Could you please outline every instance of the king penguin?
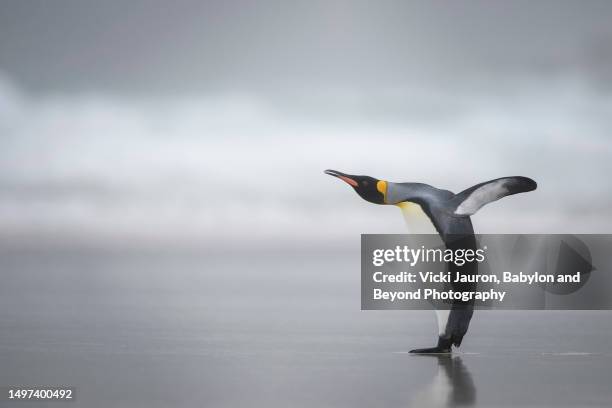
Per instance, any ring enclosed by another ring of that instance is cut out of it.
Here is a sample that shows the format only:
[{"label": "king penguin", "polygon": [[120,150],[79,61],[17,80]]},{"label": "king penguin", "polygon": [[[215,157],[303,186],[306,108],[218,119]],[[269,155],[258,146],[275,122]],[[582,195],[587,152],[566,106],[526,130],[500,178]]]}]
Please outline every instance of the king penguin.
[{"label": "king penguin", "polygon": [[[457,194],[425,184],[408,182],[400,183],[389,182],[368,176],[346,174],[335,170],[326,170],[325,174],[339,178],[351,186],[361,198],[371,203],[385,205],[396,205],[401,209],[411,233],[416,234],[430,233],[438,235],[444,245],[448,248],[476,249],[476,239],[470,217],[485,205],[510,195],[531,191],[537,188],[536,182],[528,177],[516,176],[498,178],[475,185]],[[436,310],[438,321],[438,342],[436,347],[411,350],[411,353],[451,353],[453,345],[459,347],[468,329],[473,313],[473,302],[454,301],[449,310]],[[466,263],[459,273],[464,274],[477,274],[476,263]],[[471,290],[470,286],[457,288],[462,291]]]}]

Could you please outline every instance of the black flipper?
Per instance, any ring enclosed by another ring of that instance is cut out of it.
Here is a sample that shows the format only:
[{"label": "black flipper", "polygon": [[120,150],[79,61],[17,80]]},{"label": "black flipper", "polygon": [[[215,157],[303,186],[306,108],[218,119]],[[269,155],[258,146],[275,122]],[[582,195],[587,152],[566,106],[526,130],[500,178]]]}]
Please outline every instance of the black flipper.
[{"label": "black flipper", "polygon": [[453,215],[458,216],[469,216],[474,214],[482,207],[487,204],[507,196],[519,193],[528,192],[537,189],[537,183],[533,180],[529,178],[520,176],[513,176],[509,177],[504,177],[478,184],[463,191],[454,196],[450,201],[450,206],[453,210]]}]

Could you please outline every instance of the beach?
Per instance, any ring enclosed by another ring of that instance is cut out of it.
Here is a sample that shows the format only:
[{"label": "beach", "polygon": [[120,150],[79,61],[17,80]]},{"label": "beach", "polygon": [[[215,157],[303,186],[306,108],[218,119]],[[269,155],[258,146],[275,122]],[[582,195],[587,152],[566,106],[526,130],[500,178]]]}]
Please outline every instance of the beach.
[{"label": "beach", "polygon": [[[477,312],[462,346],[453,356],[416,356],[408,353],[409,349],[433,345],[437,325],[432,311],[360,311],[359,256],[352,251],[330,254],[323,252],[290,254],[285,258],[263,252],[249,257],[249,261],[203,251],[136,251],[3,249],[0,260],[3,276],[0,300],[0,383],[7,386],[62,385],[76,388],[74,402],[55,402],[53,406],[82,407],[287,407],[355,407],[466,406],[483,407],[610,406],[612,399],[608,373],[612,358],[609,348],[612,331],[609,312],[499,311]],[[28,402],[8,403],[5,399],[2,406],[46,406]]]}]

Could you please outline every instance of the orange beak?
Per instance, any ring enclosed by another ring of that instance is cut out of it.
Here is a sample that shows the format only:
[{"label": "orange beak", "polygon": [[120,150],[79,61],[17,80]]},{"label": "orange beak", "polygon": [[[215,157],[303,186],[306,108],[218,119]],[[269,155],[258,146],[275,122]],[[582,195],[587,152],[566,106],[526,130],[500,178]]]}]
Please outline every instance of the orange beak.
[{"label": "orange beak", "polygon": [[339,178],[344,181],[348,184],[354,187],[358,187],[358,183],[349,176],[351,175],[347,175],[343,173],[333,170],[325,170],[325,172],[323,173]]}]

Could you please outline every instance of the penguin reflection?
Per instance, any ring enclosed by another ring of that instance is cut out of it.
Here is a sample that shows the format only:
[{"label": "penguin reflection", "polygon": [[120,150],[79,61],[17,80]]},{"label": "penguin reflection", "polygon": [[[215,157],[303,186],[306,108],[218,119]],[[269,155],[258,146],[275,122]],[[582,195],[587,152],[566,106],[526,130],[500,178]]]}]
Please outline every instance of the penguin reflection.
[{"label": "penguin reflection", "polygon": [[418,407],[441,407],[474,406],[476,399],[476,388],[473,381],[472,376],[460,356],[453,356],[450,354],[432,354],[430,355],[419,355],[419,358],[427,358],[436,359],[438,363],[438,371],[429,385],[419,392],[411,402],[411,406]]}]

